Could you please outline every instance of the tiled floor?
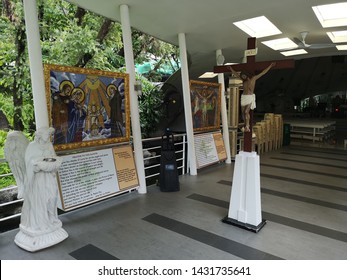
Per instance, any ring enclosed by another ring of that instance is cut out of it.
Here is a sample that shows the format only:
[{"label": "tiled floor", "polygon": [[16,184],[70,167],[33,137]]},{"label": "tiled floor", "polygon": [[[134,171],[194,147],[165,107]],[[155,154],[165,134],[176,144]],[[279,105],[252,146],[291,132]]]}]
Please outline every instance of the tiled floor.
[{"label": "tiled floor", "polygon": [[35,253],[26,252],[15,245],[13,241],[18,229],[0,234],[0,259],[119,259],[123,260],[138,259],[183,259],[187,260],[204,259],[245,259],[249,260],[262,259],[285,259],[298,260],[334,259],[347,260],[347,151],[342,150],[297,146],[289,146],[277,151],[260,155],[262,215],[267,221],[263,229],[257,234],[220,222],[227,215],[233,174],[233,165],[222,164],[204,169],[199,171],[197,176],[184,175],[180,177],[180,192],[161,192],[157,186],[148,187],[148,192],[145,196],[134,192],[74,211],[60,216],[65,229],[69,234],[69,238],[57,245]]}]

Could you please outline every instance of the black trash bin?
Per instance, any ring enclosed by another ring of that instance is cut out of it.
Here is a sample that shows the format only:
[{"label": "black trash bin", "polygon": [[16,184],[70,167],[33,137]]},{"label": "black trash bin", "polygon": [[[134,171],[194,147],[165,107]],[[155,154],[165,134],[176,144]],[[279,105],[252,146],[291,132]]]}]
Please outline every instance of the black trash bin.
[{"label": "black trash bin", "polygon": [[290,144],[291,139],[290,136],[291,138],[290,131],[290,124],[286,123],[285,122],[283,129],[283,146],[291,145]]},{"label": "black trash bin", "polygon": [[168,128],[162,136],[161,158],[160,169],[159,182],[160,190],[164,192],[170,192],[179,191],[180,189],[176,159],[174,143],[174,137],[172,132]]}]

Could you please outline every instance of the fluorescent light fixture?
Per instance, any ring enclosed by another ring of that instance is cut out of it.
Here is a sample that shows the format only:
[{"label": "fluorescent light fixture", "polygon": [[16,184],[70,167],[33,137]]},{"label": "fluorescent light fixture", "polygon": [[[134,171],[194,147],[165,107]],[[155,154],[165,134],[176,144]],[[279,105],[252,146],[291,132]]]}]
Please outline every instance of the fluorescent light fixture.
[{"label": "fluorescent light fixture", "polygon": [[291,56],[303,54],[307,54],[307,52],[306,51],[302,49],[297,49],[299,50],[295,50],[289,51],[281,52],[282,55],[287,56]]},{"label": "fluorescent light fixture", "polygon": [[347,50],[347,45],[340,45],[336,46],[336,48],[340,51]]},{"label": "fluorescent light fixture", "polygon": [[278,39],[266,41],[261,42],[270,48],[274,50],[278,50],[293,49],[298,47],[298,45],[288,38],[280,38],[282,39]]},{"label": "fluorescent light fixture", "polygon": [[241,21],[235,22],[233,24],[252,37],[260,38],[263,37],[280,34],[282,33],[279,29],[264,16],[259,16],[261,17],[257,17]]},{"label": "fluorescent light fixture", "polygon": [[219,74],[217,74],[213,72],[206,72],[200,76],[198,77],[201,78],[213,78],[217,76]]},{"label": "fluorescent light fixture", "polygon": [[342,31],[328,32],[327,33],[327,34],[330,38],[333,43],[342,43],[347,42],[347,30]]},{"label": "fluorescent light fixture", "polygon": [[313,10],[321,24],[324,28],[328,27],[345,26],[347,25],[347,2],[344,2],[340,3],[331,4],[316,6],[312,7]]}]

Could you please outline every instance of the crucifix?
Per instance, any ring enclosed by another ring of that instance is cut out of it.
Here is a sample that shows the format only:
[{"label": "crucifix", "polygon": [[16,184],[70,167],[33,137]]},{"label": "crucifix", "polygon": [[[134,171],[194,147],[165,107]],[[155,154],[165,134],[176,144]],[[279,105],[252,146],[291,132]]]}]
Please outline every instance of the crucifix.
[{"label": "crucifix", "polygon": [[[255,85],[255,81],[258,73],[259,77],[266,73],[270,68],[274,69],[293,68],[295,64],[293,60],[287,60],[267,61],[257,62],[255,61],[256,47],[256,38],[252,37],[253,38],[248,38],[246,56],[247,54],[247,63],[237,64],[230,66],[225,65],[221,66],[214,66],[214,73],[236,72],[240,71],[245,72],[253,76],[248,78],[249,83],[244,82],[244,86],[250,86],[254,89]],[[253,111],[252,107],[248,106],[246,114],[247,114],[245,120],[246,124],[244,128],[244,152],[252,152],[252,133]],[[254,106],[255,104],[255,97],[254,92],[250,93],[247,92],[248,97],[254,96]],[[262,71],[260,74],[257,72]],[[246,90],[244,87],[244,92]]]}]

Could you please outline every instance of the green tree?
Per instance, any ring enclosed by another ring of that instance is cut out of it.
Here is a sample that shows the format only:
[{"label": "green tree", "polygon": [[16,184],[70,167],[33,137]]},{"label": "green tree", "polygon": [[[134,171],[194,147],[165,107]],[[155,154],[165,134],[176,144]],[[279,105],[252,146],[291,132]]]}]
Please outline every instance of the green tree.
[{"label": "green tree", "polygon": [[[63,0],[38,0],[38,13],[40,28],[42,54],[43,62],[53,64],[82,67],[117,72],[125,72],[124,51],[120,24],[82,9]],[[1,110],[6,116],[12,128],[26,132],[33,132],[35,128],[34,112],[31,86],[22,0],[1,0],[0,5],[0,101]],[[143,136],[149,136],[156,131],[156,126],[164,112],[160,108],[162,94],[158,87],[151,83],[163,80],[161,70],[164,65],[175,71],[179,68],[178,51],[176,47],[158,40],[136,30],[132,30],[135,63],[139,64],[151,61],[154,65],[152,70],[143,77],[137,77],[141,80],[143,87],[143,94],[139,99],[140,120]],[[3,146],[7,135],[6,131],[0,131],[0,158],[3,158]],[[0,174],[10,172],[7,164],[0,164]],[[2,180],[1,187],[9,185],[9,182]],[[14,178],[8,178],[12,183]]]},{"label": "green tree", "polygon": [[162,104],[163,94],[159,86],[155,84],[151,83],[145,78],[140,78],[142,85],[142,94],[139,98],[139,105],[140,123],[142,135],[145,138],[150,136],[157,131],[157,125],[160,121],[164,114],[161,104]]},{"label": "green tree", "polygon": [[[20,1],[15,1],[3,0],[1,3],[0,37],[1,43],[1,48],[6,51],[1,51],[0,64],[0,72],[2,73],[2,77],[0,80],[1,92],[4,96],[11,97],[13,101],[13,109],[12,113],[13,119],[12,123],[14,129],[19,130],[29,129],[33,119],[33,113],[32,100],[30,85],[28,62],[28,56],[26,50],[26,41],[22,2]],[[10,112],[4,112],[5,114]]]},{"label": "green tree", "polygon": [[[38,0],[38,15],[39,19],[43,62],[47,63],[90,68],[115,72],[124,71],[125,64],[121,28],[120,24],[92,13],[63,0]],[[6,115],[14,129],[21,130],[29,130],[35,128],[30,78],[23,12],[23,5],[21,0],[3,0],[0,4],[1,15],[0,22],[0,94],[4,95],[5,100],[12,100],[13,106],[4,106]],[[160,70],[163,65],[169,65],[174,72],[179,66],[177,59],[177,48],[133,29],[133,42],[135,63],[139,64],[147,61],[154,61],[155,64],[151,72],[146,74],[146,78],[151,82],[162,81]],[[147,118],[141,113],[141,125],[145,128],[147,124],[153,128],[154,122],[147,123]],[[145,98],[140,98],[142,108],[152,103],[147,101],[143,104]],[[152,108],[147,108],[142,112],[149,112]],[[148,87],[144,86],[144,94]],[[146,129],[146,134],[150,131]]]}]

